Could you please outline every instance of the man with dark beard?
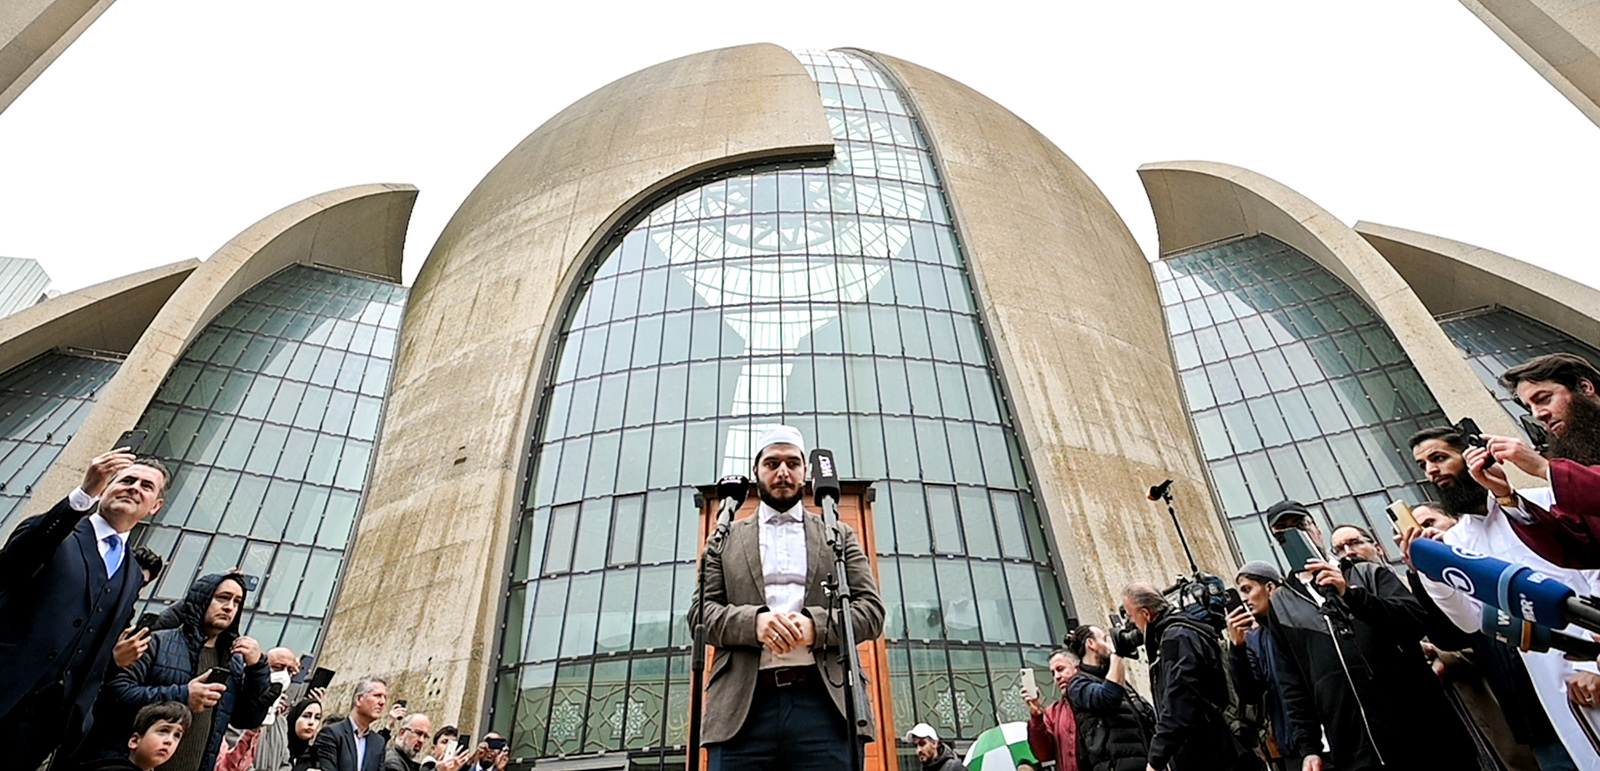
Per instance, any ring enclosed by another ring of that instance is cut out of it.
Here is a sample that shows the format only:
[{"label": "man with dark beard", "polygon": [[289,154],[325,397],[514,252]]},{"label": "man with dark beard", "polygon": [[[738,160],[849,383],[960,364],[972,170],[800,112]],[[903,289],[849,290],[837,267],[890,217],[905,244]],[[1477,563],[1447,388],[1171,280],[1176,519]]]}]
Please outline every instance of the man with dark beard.
[{"label": "man with dark beard", "polygon": [[[1515,738],[1532,749],[1543,771],[1578,768],[1600,769],[1600,761],[1586,748],[1587,742],[1566,703],[1569,696],[1580,705],[1585,694],[1600,693],[1600,678],[1591,665],[1579,666],[1565,660],[1560,652],[1521,653],[1482,632],[1482,604],[1448,586],[1413,573],[1409,575],[1453,624],[1465,632]],[[1449,544],[1563,574],[1578,574],[1548,563],[1521,540],[1501,507],[1491,505],[1489,492],[1470,475],[1466,460],[1467,442],[1452,426],[1421,430],[1409,439],[1415,461],[1440,494],[1440,503],[1416,506],[1412,512],[1425,529],[1403,535],[1402,544],[1409,564],[1409,545],[1417,537],[1431,537]],[[1595,571],[1582,571],[1578,587],[1596,586]],[[1584,765],[1575,764],[1573,758],[1586,758]],[[1529,490],[1529,497],[1539,497],[1540,491]]]},{"label": "man with dark beard", "polygon": [[[732,523],[720,549],[708,549],[703,557],[704,607],[697,600],[688,613],[691,628],[704,619],[707,642],[717,649],[707,686],[702,741],[708,749],[710,771],[753,768],[830,771],[847,769],[857,731],[846,723],[844,685],[847,681],[840,659],[844,622],[852,623],[857,642],[867,642],[881,635],[885,611],[867,558],[850,526],[839,523],[848,585],[853,595],[852,616],[847,621],[830,607],[822,585],[831,581],[836,558],[825,540],[823,519],[807,514],[801,500],[807,476],[805,446],[798,429],[778,425],[763,432],[757,440],[753,468],[761,503],[754,515]],[[871,704],[860,704],[857,713],[871,718]]]},{"label": "man with dark beard", "polygon": [[[1499,380],[1548,429],[1551,439],[1542,454],[1519,438],[1484,435],[1488,446],[1471,450],[1465,455],[1473,475],[1495,498],[1494,505],[1504,507],[1520,537],[1539,555],[1560,566],[1579,569],[1600,568],[1600,391],[1600,371],[1582,357],[1561,353],[1538,357],[1506,371]],[[1543,500],[1514,490],[1498,465],[1479,471],[1473,454],[1482,454],[1510,463],[1530,475],[1550,482],[1549,495]]]}]

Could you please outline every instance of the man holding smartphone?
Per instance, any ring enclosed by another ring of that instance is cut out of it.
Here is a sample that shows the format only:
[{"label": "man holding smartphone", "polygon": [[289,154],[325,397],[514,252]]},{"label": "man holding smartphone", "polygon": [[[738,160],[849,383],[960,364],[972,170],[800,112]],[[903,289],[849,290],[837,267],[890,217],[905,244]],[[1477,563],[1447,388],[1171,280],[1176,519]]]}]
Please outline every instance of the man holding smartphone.
[{"label": "man holding smartphone", "polygon": [[[1273,594],[1265,623],[1275,650],[1275,671],[1282,701],[1291,723],[1292,745],[1284,754],[1304,756],[1304,771],[1322,771],[1326,753],[1340,771],[1373,768],[1434,768],[1467,769],[1479,767],[1475,745],[1422,654],[1421,641],[1426,632],[1427,613],[1388,566],[1363,561],[1348,563],[1346,570],[1314,555]],[[1312,548],[1320,551],[1322,543],[1309,511],[1297,501],[1283,501],[1268,510],[1270,528],[1294,537],[1316,533]],[[1343,618],[1322,611],[1333,602],[1344,605]],[[1419,715],[1429,716],[1428,731],[1412,730]]]},{"label": "man holding smartphone", "polygon": [[215,767],[219,748],[229,725],[246,731],[260,726],[272,704],[268,696],[271,681],[267,659],[256,640],[240,634],[239,614],[246,597],[248,579],[243,574],[232,572],[199,577],[176,608],[181,625],[158,631],[151,636],[150,647],[138,661],[110,677],[97,707],[97,725],[93,735],[101,740],[90,748],[98,752],[125,751],[128,722],[140,707],[159,701],[179,701],[187,704],[195,717],[173,756],[163,767],[164,771],[207,771]]}]

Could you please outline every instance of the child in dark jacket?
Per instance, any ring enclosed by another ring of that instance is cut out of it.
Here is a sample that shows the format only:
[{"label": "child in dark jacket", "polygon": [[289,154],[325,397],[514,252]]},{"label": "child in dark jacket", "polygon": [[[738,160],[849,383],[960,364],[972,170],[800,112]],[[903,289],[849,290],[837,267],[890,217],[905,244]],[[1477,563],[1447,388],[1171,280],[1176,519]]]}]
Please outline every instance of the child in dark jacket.
[{"label": "child in dark jacket", "polygon": [[170,759],[191,723],[191,715],[188,706],[172,700],[147,705],[138,711],[134,721],[133,732],[128,741],[128,756],[91,762],[80,767],[80,771],[152,771]]}]

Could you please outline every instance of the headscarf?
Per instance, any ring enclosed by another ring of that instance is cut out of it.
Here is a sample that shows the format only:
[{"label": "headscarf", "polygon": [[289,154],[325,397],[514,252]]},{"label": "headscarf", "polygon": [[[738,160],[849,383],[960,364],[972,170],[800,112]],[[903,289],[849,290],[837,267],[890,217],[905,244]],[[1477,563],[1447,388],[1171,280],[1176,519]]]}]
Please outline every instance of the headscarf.
[{"label": "headscarf", "polygon": [[291,758],[299,758],[310,752],[312,743],[315,739],[315,733],[311,740],[301,739],[296,730],[297,722],[304,712],[313,704],[321,706],[320,702],[313,698],[307,697],[295,704],[285,715],[288,745]]}]

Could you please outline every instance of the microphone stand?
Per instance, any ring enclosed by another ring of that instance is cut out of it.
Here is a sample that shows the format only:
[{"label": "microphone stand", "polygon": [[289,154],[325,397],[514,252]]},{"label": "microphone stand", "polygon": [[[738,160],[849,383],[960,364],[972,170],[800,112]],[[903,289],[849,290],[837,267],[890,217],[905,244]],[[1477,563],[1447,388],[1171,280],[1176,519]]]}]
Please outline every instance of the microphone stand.
[{"label": "microphone stand", "polygon": [[835,585],[823,584],[830,597],[830,604],[838,607],[843,629],[841,659],[846,671],[845,694],[845,716],[848,724],[856,735],[850,746],[851,771],[861,771],[864,761],[864,741],[870,721],[860,714],[864,705],[871,704],[868,697],[853,624],[853,595],[847,579],[845,554],[838,513],[838,490],[834,489],[821,491],[818,496],[822,510],[825,538],[834,555],[834,569]]},{"label": "microphone stand", "polygon": [[[700,731],[704,706],[704,684],[706,662],[705,597],[704,571],[706,562],[714,556],[720,563],[726,537],[734,515],[742,503],[743,495],[733,496],[724,489],[716,525],[708,539],[697,571],[696,608],[697,612],[693,631],[690,692],[691,698],[688,731],[688,771],[699,771],[701,742]],[[747,486],[749,481],[741,479]]]}]

